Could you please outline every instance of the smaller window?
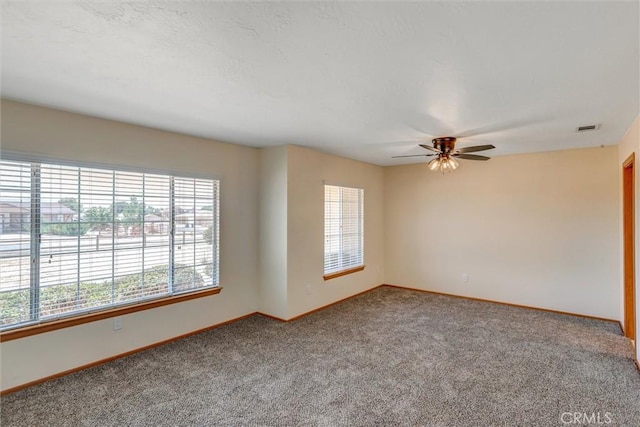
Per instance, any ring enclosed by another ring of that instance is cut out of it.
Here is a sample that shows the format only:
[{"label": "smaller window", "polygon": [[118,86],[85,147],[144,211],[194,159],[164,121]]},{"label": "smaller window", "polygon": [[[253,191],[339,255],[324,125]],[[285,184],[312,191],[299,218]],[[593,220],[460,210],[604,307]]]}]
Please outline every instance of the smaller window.
[{"label": "smaller window", "polygon": [[339,275],[338,273],[353,269],[360,270],[364,260],[363,251],[363,210],[364,206],[363,202],[364,190],[359,188],[342,187],[331,185],[325,185],[325,198],[324,202],[325,214],[324,272],[325,280]]}]

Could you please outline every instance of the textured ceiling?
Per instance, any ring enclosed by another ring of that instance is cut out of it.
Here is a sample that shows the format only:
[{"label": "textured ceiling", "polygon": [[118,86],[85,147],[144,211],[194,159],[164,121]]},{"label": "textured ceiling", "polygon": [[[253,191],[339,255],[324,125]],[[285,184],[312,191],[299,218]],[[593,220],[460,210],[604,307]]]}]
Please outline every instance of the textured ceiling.
[{"label": "textured ceiling", "polygon": [[[444,134],[468,135],[457,146],[492,143],[498,147],[490,155],[616,144],[639,113],[639,2],[543,2],[355,3],[285,2],[238,3],[170,1],[131,2],[2,2],[2,97],[142,125],[256,147],[284,144],[297,144],[383,165],[422,161],[427,158],[391,159],[393,155],[422,153],[416,144]],[[576,126],[601,122],[600,130],[577,134]]]}]

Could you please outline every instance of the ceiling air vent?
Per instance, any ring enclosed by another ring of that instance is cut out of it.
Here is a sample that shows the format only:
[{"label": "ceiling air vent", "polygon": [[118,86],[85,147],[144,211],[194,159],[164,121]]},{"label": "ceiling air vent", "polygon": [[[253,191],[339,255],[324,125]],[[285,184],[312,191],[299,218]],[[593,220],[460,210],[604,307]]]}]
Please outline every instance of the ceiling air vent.
[{"label": "ceiling air vent", "polygon": [[594,125],[590,125],[580,126],[576,128],[576,132],[582,132],[595,130],[599,129],[601,125],[600,124],[596,124]]}]

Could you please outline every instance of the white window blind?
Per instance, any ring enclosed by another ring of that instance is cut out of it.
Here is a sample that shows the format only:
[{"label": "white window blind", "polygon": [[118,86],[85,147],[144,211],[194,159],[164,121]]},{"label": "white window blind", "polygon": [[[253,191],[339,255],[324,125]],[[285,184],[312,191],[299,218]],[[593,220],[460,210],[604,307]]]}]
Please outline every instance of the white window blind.
[{"label": "white window blind", "polygon": [[34,236],[31,235],[31,165],[27,163],[9,162],[0,162],[0,313],[2,317],[1,324],[9,324],[25,322],[30,319],[31,293],[31,268],[32,248],[31,243]]},{"label": "white window blind", "polygon": [[219,181],[202,179],[49,164],[11,162],[1,161],[0,169],[0,326],[9,327],[106,308],[218,285]]},{"label": "white window blind", "polygon": [[325,220],[324,273],[328,274],[363,265],[363,206],[364,189],[353,188],[330,185],[325,185]]}]

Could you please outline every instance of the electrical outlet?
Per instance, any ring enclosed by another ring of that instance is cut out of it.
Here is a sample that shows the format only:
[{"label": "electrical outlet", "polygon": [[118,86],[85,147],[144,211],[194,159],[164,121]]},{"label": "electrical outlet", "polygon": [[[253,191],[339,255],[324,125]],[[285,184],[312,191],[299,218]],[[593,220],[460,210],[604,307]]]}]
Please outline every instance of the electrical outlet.
[{"label": "electrical outlet", "polygon": [[463,283],[464,282],[469,282],[469,275],[467,273],[463,273],[462,276]]},{"label": "electrical outlet", "polygon": [[115,317],[113,320],[113,330],[116,331],[121,330],[122,328],[122,318],[120,317]]},{"label": "electrical outlet", "polygon": [[312,291],[311,285],[306,285],[305,290],[307,295],[311,295]]}]

